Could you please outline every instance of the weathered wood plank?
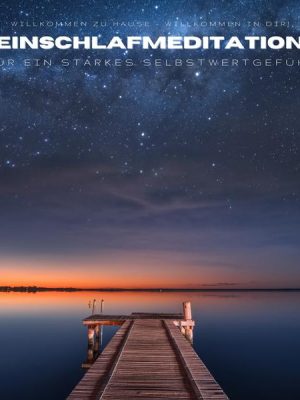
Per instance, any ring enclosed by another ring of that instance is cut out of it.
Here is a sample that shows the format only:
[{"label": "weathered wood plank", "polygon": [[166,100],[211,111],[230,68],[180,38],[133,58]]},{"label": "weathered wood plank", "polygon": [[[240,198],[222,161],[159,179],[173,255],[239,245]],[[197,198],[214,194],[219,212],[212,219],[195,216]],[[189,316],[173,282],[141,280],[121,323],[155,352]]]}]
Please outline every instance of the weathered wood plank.
[{"label": "weathered wood plank", "polygon": [[99,395],[120,348],[125,339],[127,333],[131,325],[131,321],[126,321],[120,328],[113,337],[102,353],[71,393],[68,398],[68,400],[99,400]]},{"label": "weathered wood plank", "polygon": [[180,361],[183,366],[195,393],[199,399],[208,400],[216,399],[223,400],[228,400],[227,396],[220,387],[190,344],[182,335],[180,335],[178,330],[172,322],[164,320],[164,324],[167,329],[170,338],[178,354]]},{"label": "weathered wood plank", "polygon": [[[179,365],[175,354],[161,319],[135,319],[134,323],[118,364],[115,369],[114,373],[100,399],[103,400],[119,398],[128,399],[137,398],[142,399],[149,398],[153,399],[162,398],[194,399],[193,394],[188,386],[188,382]],[[164,373],[165,379],[161,380],[151,378],[155,372],[160,374]]]},{"label": "weathered wood plank", "polygon": [[125,321],[129,320],[144,319],[162,319],[179,320],[183,320],[183,315],[179,313],[173,313],[175,314],[167,313],[133,313],[129,315],[113,315],[95,314],[91,315],[83,320],[83,325],[91,325],[95,324],[100,325],[122,325]]},{"label": "weathered wood plank", "polygon": [[214,379],[189,343],[174,324],[172,319],[161,317],[169,314],[140,314],[134,314],[135,318],[125,321],[101,355],[75,388],[68,398],[70,400],[147,400],[190,399],[213,400],[224,400],[228,398]]}]

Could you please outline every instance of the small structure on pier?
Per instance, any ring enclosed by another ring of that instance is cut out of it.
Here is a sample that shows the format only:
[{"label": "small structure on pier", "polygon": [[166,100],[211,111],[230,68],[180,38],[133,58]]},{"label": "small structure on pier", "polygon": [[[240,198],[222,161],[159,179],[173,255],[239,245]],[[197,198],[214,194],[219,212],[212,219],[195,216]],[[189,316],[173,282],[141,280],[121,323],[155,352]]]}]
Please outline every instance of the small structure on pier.
[{"label": "small structure on pier", "polygon": [[[192,320],[191,303],[186,301],[183,305],[183,314],[165,314],[133,313],[129,315],[92,315],[82,321],[88,328],[88,361],[82,366],[90,368],[69,396],[67,400],[100,400],[175,399],[228,400],[228,398],[192,348],[194,321]],[[101,330],[104,325],[117,325],[121,326],[97,360],[93,364],[94,356],[99,352],[99,339]]]}]

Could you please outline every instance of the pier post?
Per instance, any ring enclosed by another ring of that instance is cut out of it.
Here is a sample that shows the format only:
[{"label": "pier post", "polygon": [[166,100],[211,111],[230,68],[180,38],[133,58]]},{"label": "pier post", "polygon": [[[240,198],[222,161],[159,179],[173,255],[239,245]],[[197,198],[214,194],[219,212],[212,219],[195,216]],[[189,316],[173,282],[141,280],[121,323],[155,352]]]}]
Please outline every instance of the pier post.
[{"label": "pier post", "polygon": [[88,340],[87,357],[87,361],[84,363],[82,365],[83,368],[89,368],[90,364],[91,366],[94,360],[95,341],[95,330],[96,326],[92,325],[88,325]]},{"label": "pier post", "polygon": [[192,319],[191,302],[188,301],[183,303],[183,309],[184,319],[185,321],[189,320],[193,320]]},{"label": "pier post", "polygon": [[89,325],[88,328],[88,347],[90,348],[94,348],[95,338],[95,326],[93,325]]},{"label": "pier post", "polygon": [[191,302],[188,301],[183,303],[183,312],[185,324],[181,328],[182,333],[183,333],[188,341],[192,344],[193,342],[193,330],[194,322],[192,319]]},{"label": "pier post", "polygon": [[94,353],[98,354],[99,352],[99,345],[100,339],[99,341],[100,335],[99,336],[100,332],[100,328],[99,325],[96,325],[95,328],[95,338],[94,349]]},{"label": "pier post", "polygon": [[181,325],[183,324],[180,322],[180,326],[179,324],[180,330],[183,336],[184,335],[185,337],[185,327]]},{"label": "pier post", "polygon": [[187,327],[186,328],[185,335],[188,341],[192,344],[193,344],[193,327],[189,327],[191,326]]},{"label": "pier post", "polygon": [[83,368],[88,368],[93,364],[94,358],[94,352],[92,348],[88,347],[87,354],[87,361],[84,363],[82,365]]}]

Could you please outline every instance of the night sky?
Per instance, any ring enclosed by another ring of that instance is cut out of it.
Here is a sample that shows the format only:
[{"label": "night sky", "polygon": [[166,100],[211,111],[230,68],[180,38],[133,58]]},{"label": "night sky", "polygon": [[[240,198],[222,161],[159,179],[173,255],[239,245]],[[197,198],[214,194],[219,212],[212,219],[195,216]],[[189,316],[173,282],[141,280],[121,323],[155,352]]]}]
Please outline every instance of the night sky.
[{"label": "night sky", "polygon": [[[0,59],[14,58],[15,66],[0,66],[0,284],[21,284],[132,287],[144,286],[221,287],[300,287],[300,212],[300,167],[299,66],[255,67],[214,67],[195,65],[191,67],[145,67],[138,63],[141,59],[210,58],[287,58],[300,59],[300,51],[215,51],[168,51],[138,49],[130,51],[52,50],[1,50]],[[298,1],[182,1],[28,1],[0,2],[1,35],[100,35],[104,41],[115,35],[196,35],[299,35],[300,6]],[[166,27],[165,22],[222,21],[271,21],[284,19],[290,21],[290,28],[251,28],[244,26],[237,28]],[[89,21],[89,27],[11,28],[10,21]],[[104,67],[84,66],[83,61],[96,59],[134,59],[138,64],[133,67]],[[51,67],[24,67],[22,59],[52,58]],[[118,21],[148,21],[147,27],[111,27],[111,19]],[[107,28],[92,28],[92,21],[108,21]],[[69,68],[59,65],[62,58],[71,60]],[[76,67],[71,61],[81,59]]]}]

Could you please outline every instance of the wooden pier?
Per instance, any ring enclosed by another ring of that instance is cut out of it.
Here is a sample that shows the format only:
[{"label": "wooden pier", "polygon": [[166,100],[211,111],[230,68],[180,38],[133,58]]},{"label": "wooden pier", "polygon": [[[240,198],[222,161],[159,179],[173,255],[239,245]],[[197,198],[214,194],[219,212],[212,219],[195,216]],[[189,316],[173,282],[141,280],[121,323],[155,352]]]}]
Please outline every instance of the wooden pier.
[{"label": "wooden pier", "polygon": [[101,354],[91,366],[82,379],[70,394],[67,400],[129,400],[154,399],[158,400],[185,399],[224,400],[228,398],[193,349],[192,345],[194,321],[192,320],[190,302],[185,302],[183,314],[158,314],[136,313],[126,316],[116,316],[94,315],[87,318],[82,322],[88,327],[88,349],[94,348],[99,338],[99,327],[103,325],[120,325],[119,329]]}]

